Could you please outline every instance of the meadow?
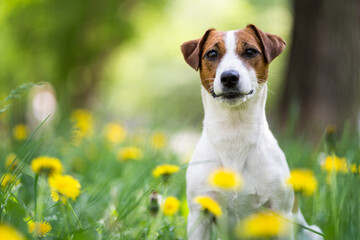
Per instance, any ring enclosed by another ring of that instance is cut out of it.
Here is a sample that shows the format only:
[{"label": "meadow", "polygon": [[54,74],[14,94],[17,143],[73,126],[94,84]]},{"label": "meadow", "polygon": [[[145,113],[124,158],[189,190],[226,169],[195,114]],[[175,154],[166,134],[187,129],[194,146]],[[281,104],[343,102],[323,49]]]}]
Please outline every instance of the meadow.
[{"label": "meadow", "polygon": [[[268,83],[269,91],[266,110],[271,129],[285,154],[292,173],[291,178],[284,184],[295,189],[299,205],[308,223],[318,225],[327,239],[360,239],[360,193],[359,189],[360,173],[359,129],[355,130],[357,105],[359,51],[355,24],[356,3],[338,4],[336,0],[323,5],[297,0],[292,1],[232,0],[213,1],[205,0],[104,0],[99,7],[99,1],[59,1],[20,0],[16,1],[0,1],[0,182],[0,240],[39,239],[187,239],[186,227],[188,214],[185,175],[191,153],[201,132],[201,123],[203,115],[198,72],[193,71],[184,61],[179,47],[187,40],[199,38],[209,28],[220,30],[240,29],[251,23],[266,31],[280,36],[288,43],[285,51],[270,65]],[[191,199],[204,208],[204,218],[215,218],[218,224],[213,226],[212,239],[229,239],[231,234],[240,239],[272,239],[273,235],[280,234],[289,221],[277,213],[262,209],[259,215],[252,215],[229,233],[223,220],[228,210],[220,208],[221,203],[207,198]],[[244,183],[236,172],[221,169],[209,175],[209,184],[224,191],[241,190]],[[341,126],[347,120],[354,128],[337,129],[326,124],[333,123]],[[324,35],[330,40],[324,42]],[[344,46],[352,51],[344,51]],[[311,92],[306,84],[311,84]]]},{"label": "meadow", "polygon": [[[186,239],[186,219],[188,212],[185,188],[185,173],[189,156],[175,154],[169,144],[173,133],[162,130],[141,128],[128,128],[115,119],[109,120],[101,119],[98,114],[82,109],[73,110],[70,118],[64,120],[58,129],[46,129],[46,120],[31,132],[25,124],[19,124],[12,127],[4,140],[0,150],[1,168],[1,180],[0,239],[7,240],[20,239]],[[334,127],[329,126],[322,140],[316,143],[310,141],[306,138],[297,136],[290,129],[278,138],[292,170],[301,169],[311,175],[310,180],[303,174],[293,182],[303,214],[309,223],[320,226],[327,239],[358,239],[360,219],[359,203],[360,199],[359,182],[359,137],[345,130],[341,137],[337,137]],[[257,231],[249,238],[268,239],[276,227],[266,231],[268,223],[259,219],[252,223]],[[222,235],[222,230],[214,226],[212,240]],[[209,204],[204,217],[217,215]],[[281,225],[285,220],[273,214],[272,219]]]}]

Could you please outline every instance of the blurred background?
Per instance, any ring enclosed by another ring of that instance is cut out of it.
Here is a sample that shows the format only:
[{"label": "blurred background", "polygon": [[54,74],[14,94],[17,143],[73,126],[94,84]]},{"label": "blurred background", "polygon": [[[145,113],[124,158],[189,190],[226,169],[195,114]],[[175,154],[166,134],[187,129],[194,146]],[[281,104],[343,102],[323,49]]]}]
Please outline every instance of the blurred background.
[{"label": "blurred background", "polygon": [[[229,30],[242,28],[251,22],[264,31],[279,35],[287,41],[287,48],[270,66],[268,83],[269,87],[267,114],[274,130],[289,129],[320,136],[327,125],[336,125],[340,130],[345,126],[351,129],[357,129],[359,114],[360,46],[360,3],[356,0],[341,1],[281,0],[266,1],[260,0],[171,0],[104,0],[100,2],[93,0],[50,0],[15,0],[0,2],[0,108],[5,109],[11,103],[11,108],[0,115],[0,133],[19,123],[26,123],[33,128],[51,112],[51,125],[57,126],[76,108],[88,109],[105,119],[118,119],[133,127],[142,126],[166,129],[191,129],[200,132],[203,113],[200,92],[200,83],[198,73],[192,70],[184,61],[179,47],[185,41],[201,37],[207,29]],[[25,86],[6,99],[12,89],[29,82],[43,84],[29,89]]]}]

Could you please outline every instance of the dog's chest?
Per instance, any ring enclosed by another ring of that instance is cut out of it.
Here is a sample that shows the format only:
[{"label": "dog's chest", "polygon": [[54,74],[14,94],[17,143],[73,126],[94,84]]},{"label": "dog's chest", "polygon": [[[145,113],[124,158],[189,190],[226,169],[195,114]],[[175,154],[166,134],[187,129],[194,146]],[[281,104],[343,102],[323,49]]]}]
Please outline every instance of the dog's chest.
[{"label": "dog's chest", "polygon": [[256,170],[257,171],[246,169],[242,172],[243,186],[239,192],[233,192],[225,193],[225,195],[220,194],[227,197],[227,210],[230,224],[234,224],[248,215],[262,209],[262,207],[270,209],[287,210],[291,204],[292,200],[290,197],[288,190],[284,185],[285,178],[280,173],[275,171],[275,173],[271,167],[263,167]]},{"label": "dog's chest", "polygon": [[[261,134],[254,134],[254,130],[249,126],[245,127],[243,126],[239,128],[226,129],[222,128],[221,134],[211,136],[213,147],[218,156],[222,166],[226,168],[235,170],[242,175],[243,181],[243,189],[238,193],[229,193],[228,200],[228,205],[230,209],[236,209],[236,215],[245,215],[250,212],[263,206],[271,208],[274,204],[278,205],[280,200],[287,199],[288,190],[286,189],[285,182],[289,172],[284,156],[276,141],[268,129],[263,130]],[[251,136],[258,136],[256,139]]]},{"label": "dog's chest", "polygon": [[259,134],[254,134],[254,131],[251,126],[241,126],[233,124],[224,124],[219,132],[214,129],[219,129],[221,128],[215,126],[210,128],[208,131],[213,147],[220,159],[219,159],[224,167],[235,169],[241,171],[245,164],[248,160],[255,159],[255,160],[263,154],[260,152],[256,152],[258,147],[257,140]]}]

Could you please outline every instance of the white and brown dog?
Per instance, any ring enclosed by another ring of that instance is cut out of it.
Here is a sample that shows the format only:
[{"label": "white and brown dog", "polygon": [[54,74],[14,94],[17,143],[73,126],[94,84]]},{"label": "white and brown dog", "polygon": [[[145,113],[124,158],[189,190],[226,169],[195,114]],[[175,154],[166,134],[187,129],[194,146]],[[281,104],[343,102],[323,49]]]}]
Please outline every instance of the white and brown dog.
[{"label": "white and brown dog", "polygon": [[[203,131],[187,170],[187,195],[190,211],[188,218],[188,239],[203,240],[209,239],[212,224],[211,220],[198,221],[201,211],[198,205],[194,203],[194,197],[201,195],[207,195],[217,199],[219,193],[208,185],[208,176],[213,170],[221,168],[230,168],[240,173],[244,181],[244,188],[239,192],[231,192],[227,198],[227,205],[222,207],[227,210],[230,228],[243,217],[263,206],[274,210],[306,226],[308,226],[299,210],[293,211],[294,199],[294,193],[285,183],[290,173],[285,157],[276,140],[269,129],[265,113],[265,105],[267,93],[268,64],[284,50],[286,44],[279,36],[263,32],[254,25],[249,25],[241,30],[222,32],[211,29],[207,30],[201,39],[186,42],[180,47],[186,62],[193,68],[200,71],[200,75],[202,86],[202,96],[205,113]],[[305,229],[299,236],[303,239],[323,239],[317,235]],[[310,226],[315,230],[320,230],[315,226]]]}]

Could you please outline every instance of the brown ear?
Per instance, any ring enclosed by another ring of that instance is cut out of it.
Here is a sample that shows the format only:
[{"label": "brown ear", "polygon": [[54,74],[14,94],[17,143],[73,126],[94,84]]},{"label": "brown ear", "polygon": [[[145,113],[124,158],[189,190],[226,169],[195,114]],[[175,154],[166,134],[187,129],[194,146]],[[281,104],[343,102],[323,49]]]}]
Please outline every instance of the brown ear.
[{"label": "brown ear", "polygon": [[185,60],[191,67],[197,71],[198,70],[200,66],[200,62],[202,51],[202,47],[211,31],[215,29],[208,29],[205,33],[201,39],[192,40],[186,42],[181,45],[181,50]]},{"label": "brown ear", "polygon": [[257,37],[261,42],[263,46],[263,50],[266,62],[269,63],[281,53],[284,49],[286,45],[286,42],[280,37],[276,35],[268,33],[265,33],[255,26],[255,25],[251,24],[247,26],[247,28],[251,28],[255,33]]}]

